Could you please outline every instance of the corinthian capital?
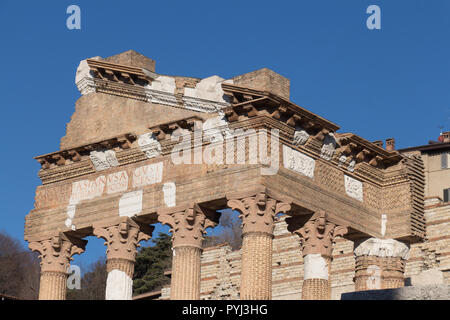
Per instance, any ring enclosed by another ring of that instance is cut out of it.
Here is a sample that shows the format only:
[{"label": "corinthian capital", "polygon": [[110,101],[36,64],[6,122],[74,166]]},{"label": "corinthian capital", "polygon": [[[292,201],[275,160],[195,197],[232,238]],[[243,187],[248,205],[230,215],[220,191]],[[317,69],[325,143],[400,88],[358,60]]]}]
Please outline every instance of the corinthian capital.
[{"label": "corinthian capital", "polygon": [[172,245],[174,248],[180,246],[192,246],[200,248],[202,247],[203,236],[206,232],[205,230],[209,227],[214,227],[218,222],[219,214],[215,211],[206,209],[201,207],[197,204],[192,204],[164,209],[158,212],[158,221],[171,227],[170,231],[172,234]]},{"label": "corinthian capital", "polygon": [[94,228],[93,232],[98,238],[102,238],[106,241],[104,245],[107,245],[107,259],[124,259],[134,261],[139,243],[141,241],[150,239],[154,228],[153,226],[141,225],[137,223],[128,217],[121,217],[112,219],[100,224],[94,224],[93,227]]},{"label": "corinthian capital", "polygon": [[71,261],[73,260],[72,256],[76,254],[80,254],[84,252],[87,241],[75,237],[69,236],[63,233],[59,233],[54,235],[43,237],[38,239],[30,240],[29,247],[32,251],[36,251],[40,253],[39,259],[40,257],[41,272],[55,272],[66,273]]},{"label": "corinthian capital", "polygon": [[250,232],[261,232],[271,234],[273,233],[275,217],[277,213],[287,213],[291,208],[290,203],[286,201],[278,201],[270,197],[264,192],[258,192],[256,195],[252,196],[234,199],[229,199],[227,204],[231,209],[239,211],[242,224],[243,234]]},{"label": "corinthian capital", "polygon": [[289,230],[299,236],[302,248],[303,257],[309,254],[320,254],[325,257],[332,257],[333,244],[336,237],[345,235],[348,231],[347,227],[343,226],[339,226],[331,222],[327,221],[326,213],[323,211],[318,211],[305,223],[303,227],[295,227],[292,223],[289,227]]}]

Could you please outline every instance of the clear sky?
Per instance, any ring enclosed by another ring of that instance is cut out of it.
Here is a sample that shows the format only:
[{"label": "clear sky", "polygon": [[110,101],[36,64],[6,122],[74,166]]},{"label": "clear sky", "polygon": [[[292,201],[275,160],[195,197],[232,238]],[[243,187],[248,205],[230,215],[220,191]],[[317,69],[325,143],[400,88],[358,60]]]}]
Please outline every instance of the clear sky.
[{"label": "clear sky", "polygon": [[[23,239],[24,217],[33,207],[35,187],[40,184],[37,174],[40,166],[32,157],[59,150],[60,137],[65,136],[65,126],[74,111],[74,103],[80,96],[74,83],[76,69],[80,60],[95,56],[106,57],[133,49],[155,60],[157,73],[204,78],[215,74],[228,78],[267,66],[291,80],[291,100],[341,126],[340,132],[353,132],[371,141],[394,137],[398,148],[426,144],[431,139],[437,140],[441,126],[450,131],[450,18],[450,0],[410,0],[382,1],[378,0],[240,1],[150,1],[132,0],[124,1],[88,0],[28,1],[0,0],[0,91],[2,152],[0,169],[1,175],[0,228],[17,238]],[[104,254],[103,240],[90,238],[87,252],[74,261],[82,263],[89,262]],[[81,30],[70,30],[66,28],[67,6],[75,4],[81,8]],[[366,25],[367,7],[374,4],[381,8],[381,30],[369,30]]]}]

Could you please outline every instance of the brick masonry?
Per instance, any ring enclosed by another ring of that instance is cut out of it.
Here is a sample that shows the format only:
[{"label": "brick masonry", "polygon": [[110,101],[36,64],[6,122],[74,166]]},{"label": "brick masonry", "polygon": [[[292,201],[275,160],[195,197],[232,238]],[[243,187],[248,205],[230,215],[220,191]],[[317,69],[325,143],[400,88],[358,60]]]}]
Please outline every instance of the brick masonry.
[{"label": "brick masonry", "polygon": [[[405,277],[407,285],[410,277],[414,277],[423,271],[436,268],[443,272],[445,284],[450,285],[450,204],[446,205],[439,201],[430,199],[427,203],[425,214],[427,223],[427,241],[411,245],[410,256],[405,269]],[[300,300],[302,295],[303,275],[303,259],[298,237],[289,232],[284,217],[281,217],[275,225],[273,244],[272,273],[272,300]],[[240,250],[234,251],[226,243],[218,246],[204,249],[202,256],[201,273],[201,299],[239,299],[240,276],[241,266],[241,255]],[[331,299],[340,301],[342,293],[355,292],[354,278],[355,274],[355,263],[353,242],[339,237],[334,246],[330,277],[331,283]],[[162,290],[161,299],[168,299],[170,295],[170,290],[169,286]]]}]

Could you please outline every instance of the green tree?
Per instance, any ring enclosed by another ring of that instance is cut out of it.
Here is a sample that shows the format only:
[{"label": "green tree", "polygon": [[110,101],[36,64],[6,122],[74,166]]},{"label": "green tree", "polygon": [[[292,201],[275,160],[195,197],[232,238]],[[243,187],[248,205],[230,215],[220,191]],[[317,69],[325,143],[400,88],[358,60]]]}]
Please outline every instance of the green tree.
[{"label": "green tree", "polygon": [[133,290],[134,294],[141,294],[157,290],[170,282],[170,279],[164,275],[164,271],[171,268],[172,256],[171,243],[171,239],[170,235],[163,233],[159,233],[158,237],[152,240],[155,246],[144,247],[140,249],[136,257],[135,271],[134,273]]}]

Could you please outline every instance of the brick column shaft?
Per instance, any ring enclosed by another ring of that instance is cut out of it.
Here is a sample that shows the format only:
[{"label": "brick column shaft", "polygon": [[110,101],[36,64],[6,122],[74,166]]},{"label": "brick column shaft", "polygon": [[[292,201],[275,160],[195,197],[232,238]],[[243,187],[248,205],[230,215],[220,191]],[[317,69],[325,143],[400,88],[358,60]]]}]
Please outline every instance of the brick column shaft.
[{"label": "brick column shaft", "polygon": [[254,232],[250,232],[243,236],[242,255],[241,280],[240,298],[244,300],[268,300],[272,298],[272,240],[273,236],[271,234]]},{"label": "brick column shaft", "polygon": [[[317,276],[310,278],[304,278],[302,289],[302,300],[331,300],[331,288],[330,283],[329,276],[331,269],[331,265],[332,259],[329,257],[322,257],[323,261],[326,265],[323,271],[322,279]],[[314,265],[310,259],[304,259],[304,269],[306,270],[309,268],[314,269],[318,267],[317,265]]]},{"label": "brick column shaft", "polygon": [[200,273],[202,249],[191,246],[181,246],[173,249],[174,251],[172,267],[171,292],[170,290],[171,300],[200,300],[200,281],[201,273]]},{"label": "brick column shaft", "polygon": [[244,300],[269,300],[272,296],[272,245],[274,225],[274,221],[277,213],[285,213],[291,210],[290,199],[276,200],[280,199],[279,194],[275,197],[267,195],[265,188],[262,188],[255,193],[244,196],[244,194],[227,195],[228,200],[227,204],[231,209],[239,211],[242,222],[243,238],[241,272],[240,298]]},{"label": "brick column shaft", "polygon": [[404,244],[398,241],[391,239],[381,239],[371,238],[358,245],[355,250],[355,290],[358,291],[397,288],[404,286],[404,276],[405,264],[408,257],[409,251],[408,247]]},{"label": "brick column shaft", "polygon": [[158,220],[162,223],[171,226],[173,255],[172,259],[171,300],[200,300],[200,288],[202,243],[206,228],[216,226],[220,215],[215,211],[201,207],[197,204],[191,202],[190,204],[167,208],[158,212]]},{"label": "brick column shaft", "polygon": [[65,300],[66,298],[67,273],[61,272],[45,272],[45,271],[41,273],[40,280],[39,296],[39,300]]}]

